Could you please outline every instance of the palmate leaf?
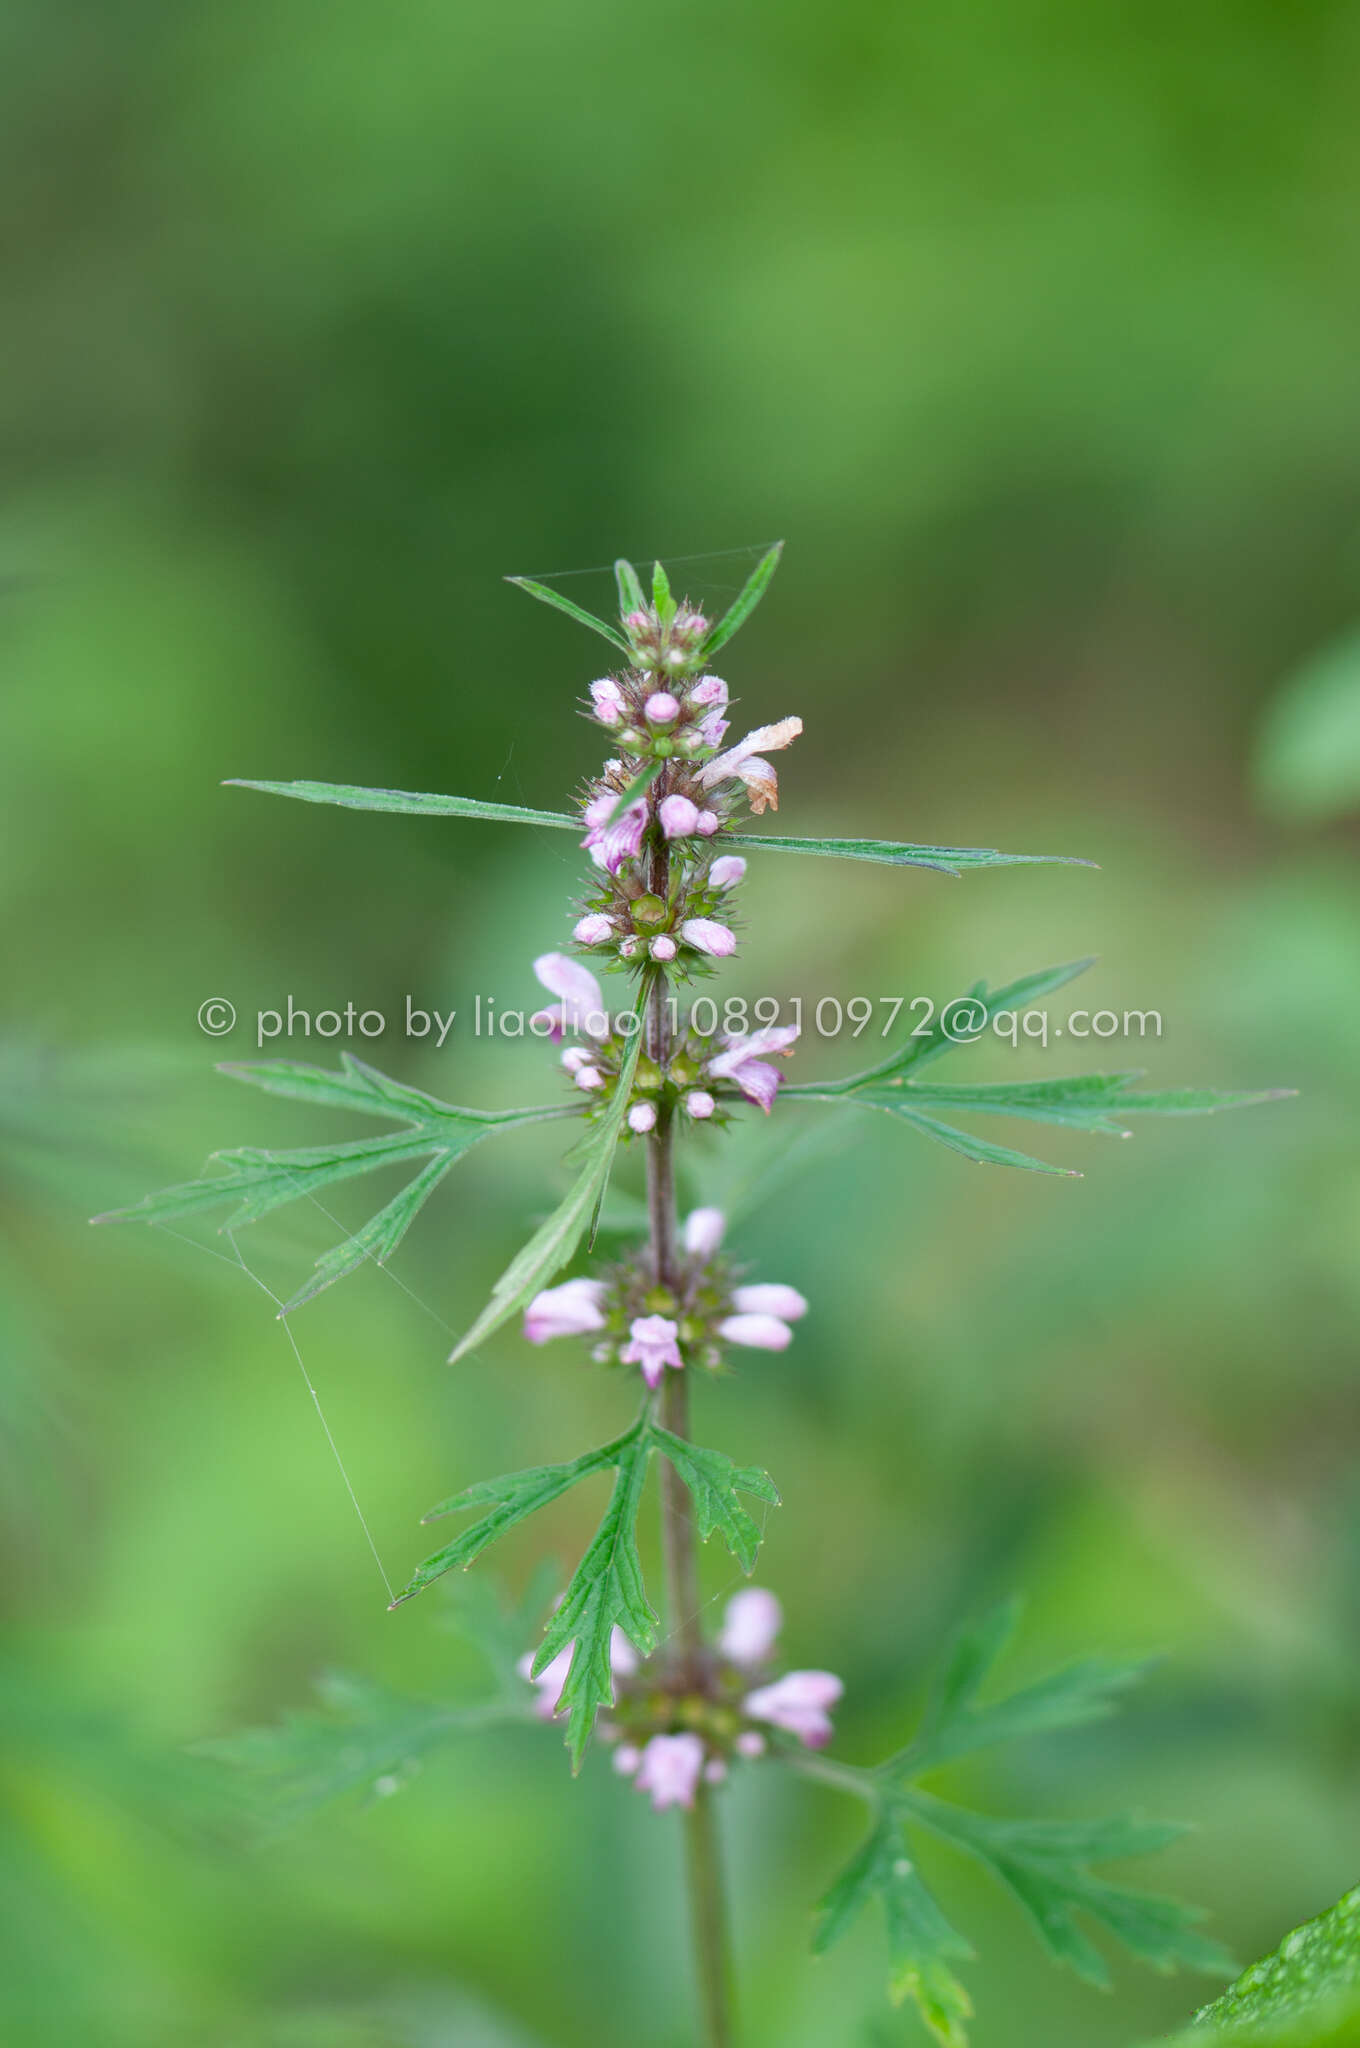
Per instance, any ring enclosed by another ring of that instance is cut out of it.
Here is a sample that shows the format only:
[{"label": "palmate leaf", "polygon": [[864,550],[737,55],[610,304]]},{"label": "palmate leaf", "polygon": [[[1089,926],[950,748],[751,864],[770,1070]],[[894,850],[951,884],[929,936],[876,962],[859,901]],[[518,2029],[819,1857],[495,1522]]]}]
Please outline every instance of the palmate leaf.
[{"label": "palmate leaf", "polygon": [[923,1830],[953,1843],[985,1865],[1027,1910],[1050,1954],[1095,1984],[1107,1981],[1105,1961],[1076,1920],[1081,1913],[1157,1969],[1189,1968],[1232,1972],[1224,1950],[1197,1930],[1198,1913],[1172,1900],[1114,1884],[1093,1872],[1091,1865],[1154,1853],[1183,1832],[1173,1824],[1122,1818],[1087,1821],[994,1818],[945,1801],[922,1789],[919,1780],[948,1761],[1022,1736],[1079,1726],[1108,1714],[1141,1667],[1088,1658],[993,1702],[979,1704],[980,1695],[1013,1630],[1017,1608],[1009,1602],[957,1637],[933,1686],[916,1737],[904,1750],[869,1772],[811,1759],[803,1767],[868,1799],[876,1815],[867,1842],[822,1902],[817,1945],[830,1946],[869,1899],[878,1897],[887,1915],[893,1957],[892,1994],[915,1996],[928,2023],[948,2048],[964,2048],[968,2001],[947,1965],[968,1953],[914,1869],[912,1833]]},{"label": "palmate leaf", "polygon": [[865,1907],[876,1900],[884,1913],[890,1957],[889,1993],[895,2004],[914,1998],[928,2026],[948,2048],[966,2048],[965,2022],[972,2014],[972,2003],[950,1964],[974,1959],[975,1951],[946,1918],[914,1866],[899,1814],[885,1809],[862,1849],[819,1902],[813,1937],[813,1953],[824,1953],[843,1937]]},{"label": "palmate leaf", "polygon": [[528,1303],[572,1257],[598,1211],[605,1194],[641,1048],[641,1031],[630,1038],[611,1099],[577,1150],[581,1171],[566,1197],[512,1261],[495,1286],[488,1305],[450,1355],[450,1364],[459,1361]]},{"label": "palmate leaf", "polygon": [[564,813],[542,811],[498,803],[433,793],[421,793],[343,785],[304,780],[274,781],[231,778],[223,786],[244,788],[303,801],[360,810],[417,815],[451,816],[580,831],[580,819]]},{"label": "palmate leaf", "polygon": [[723,1454],[686,1442],[652,1421],[649,1401],[630,1430],[608,1444],[559,1465],[533,1468],[475,1484],[431,1511],[425,1521],[485,1506],[489,1511],[417,1568],[396,1606],[456,1567],[466,1569],[492,1541],[594,1473],[613,1470],[616,1481],[603,1520],[548,1627],[533,1666],[536,1674],[569,1645],[575,1645],[569,1676],[559,1698],[559,1711],[567,1716],[567,1743],[578,1770],[598,1711],[613,1700],[609,1645],[614,1627],[619,1626],[645,1657],[656,1647],[656,1619],[645,1592],[636,1539],[636,1520],[651,1454],[656,1449],[673,1464],[695,1501],[700,1534],[706,1539],[716,1531],[748,1575],[754,1565],[762,1532],[737,1499],[740,1492],[777,1505],[779,1497],[767,1473],[758,1468],[739,1468]]},{"label": "palmate leaf", "polygon": [[505,580],[602,636],[627,657],[631,658],[631,650],[627,641],[617,629],[549,587],[523,576],[510,576]]},{"label": "palmate leaf", "polygon": [[784,544],[782,540],[777,542],[763,555],[729,609],[706,636],[702,651],[703,659],[707,660],[731,639],[739,631],[761,600],[780,562]]},{"label": "palmate leaf", "polygon": [[224,1064],[222,1072],[269,1092],[327,1107],[339,1107],[404,1123],[406,1130],[325,1146],[277,1150],[241,1148],[214,1155],[226,1170],[149,1195],[136,1204],[95,1217],[94,1222],[133,1221],[161,1224],[232,1204],[225,1230],[239,1229],[292,1202],[344,1181],[393,1164],[429,1160],[418,1174],[357,1231],[318,1259],[312,1276],[284,1307],[286,1314],[371,1258],[381,1265],[392,1256],[425,1200],[459,1158],[489,1134],[580,1112],[560,1105],[488,1113],[445,1104],[423,1091],[396,1081],[346,1052],[334,1072],[290,1061]]},{"label": "palmate leaf", "polygon": [[863,839],[791,837],[723,832],[721,847],[847,858],[878,864],[927,868],[957,877],[967,870],[1033,864],[1063,864],[1093,867],[1098,864],[1073,856],[1009,855],[993,849],[944,847]]}]

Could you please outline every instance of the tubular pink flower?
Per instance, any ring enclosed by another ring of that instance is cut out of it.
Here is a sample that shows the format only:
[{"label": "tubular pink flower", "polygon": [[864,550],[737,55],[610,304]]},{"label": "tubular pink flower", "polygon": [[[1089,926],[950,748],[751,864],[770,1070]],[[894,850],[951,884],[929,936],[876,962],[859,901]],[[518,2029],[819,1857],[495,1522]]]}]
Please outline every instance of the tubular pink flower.
[{"label": "tubular pink flower", "polygon": [[714,1207],[704,1207],[693,1210],[685,1220],[683,1231],[683,1242],[686,1255],[706,1261],[720,1247],[725,1232],[726,1220],[722,1211]]},{"label": "tubular pink flower", "polygon": [[531,1300],[524,1312],[523,1333],[528,1342],[538,1345],[557,1337],[584,1334],[603,1328],[605,1321],[602,1310],[605,1287],[602,1281],[586,1278],[576,1278],[541,1292]]},{"label": "tubular pink flower", "polygon": [[713,957],[727,957],[736,951],[735,935],[728,927],[710,919],[686,919],[680,926],[680,935],[685,942],[700,952]]},{"label": "tubular pink flower", "polygon": [[726,682],[720,678],[712,675],[705,675],[698,680],[689,693],[690,704],[719,709],[726,708],[729,694]]},{"label": "tubular pink flower", "polygon": [[678,793],[665,798],[660,805],[658,814],[664,836],[669,840],[690,836],[695,832],[700,813],[697,806],[688,798]]},{"label": "tubular pink flower", "polygon": [[759,1664],[772,1654],[783,1620],[782,1606],[776,1597],[766,1589],[751,1587],[740,1590],[727,1604],[717,1646],[721,1654],[732,1662],[742,1665]]},{"label": "tubular pink flower", "polygon": [[648,806],[645,798],[636,799],[617,819],[610,820],[619,800],[615,793],[606,789],[587,806],[584,816],[588,830],[582,843],[597,863],[615,876],[625,861],[634,857],[640,848],[648,819]]},{"label": "tubular pink flower", "polygon": [[783,1075],[762,1056],[769,1053],[785,1055],[796,1041],[799,1034],[798,1026],[769,1026],[755,1032],[728,1035],[722,1050],[707,1061],[706,1072],[714,1080],[731,1080],[741,1092],[768,1114],[776,1097]]},{"label": "tubular pink flower", "polygon": [[823,1671],[791,1671],[772,1684],[749,1694],[743,1702],[744,1711],[750,1718],[764,1721],[794,1735],[808,1748],[823,1748],[832,1737],[833,1729],[829,1711],[843,1697],[843,1682],[833,1674]]},{"label": "tubular pink flower", "polygon": [[621,724],[626,709],[625,702],[618,685],[610,677],[591,683],[590,690],[596,719],[605,726],[611,728]]},{"label": "tubular pink flower", "polygon": [[634,1781],[636,1788],[650,1794],[654,1811],[661,1812],[672,1806],[692,1807],[705,1760],[704,1744],[697,1734],[685,1732],[677,1735],[654,1735],[646,1745]]},{"label": "tubular pink flower", "polygon": [[547,953],[533,961],[533,971],[540,984],[561,999],[561,1017],[565,1028],[585,1031],[588,1036],[602,1039],[608,1035],[608,1018],[600,985],[593,974],[581,963],[559,953]]},{"label": "tubular pink flower", "polygon": [[739,856],[723,855],[713,862],[707,877],[709,885],[716,890],[725,890],[741,882],[747,870],[747,861]]},{"label": "tubular pink flower", "polygon": [[668,691],[653,693],[646,701],[644,711],[649,724],[659,727],[669,726],[675,722],[680,712],[680,705],[675,696]]},{"label": "tubular pink flower", "polygon": [[806,1299],[797,1289],[782,1283],[757,1283],[738,1287],[733,1291],[732,1302],[739,1313],[767,1314],[788,1322],[796,1321],[806,1314],[809,1305]]},{"label": "tubular pink flower", "polygon": [[613,925],[608,917],[600,913],[590,913],[579,919],[573,930],[573,936],[577,943],[584,945],[597,945],[607,942],[613,935]]},{"label": "tubular pink flower", "polygon": [[701,741],[705,747],[716,748],[720,747],[729,727],[728,721],[724,719],[718,710],[710,713],[699,723],[698,730]]},{"label": "tubular pink flower", "polygon": [[638,1364],[648,1388],[656,1389],[666,1368],[681,1369],[684,1363],[677,1345],[678,1325],[674,1321],[659,1315],[634,1318],[630,1326],[630,1342],[619,1352],[620,1362],[627,1364]]},{"label": "tubular pink flower", "polygon": [[644,1134],[654,1129],[657,1121],[657,1111],[655,1106],[647,1101],[632,1105],[627,1114],[627,1121],[630,1129],[636,1134]]},{"label": "tubular pink flower", "polygon": [[762,1313],[743,1313],[726,1317],[718,1325],[718,1335],[726,1341],[739,1346],[775,1351],[782,1351],[788,1347],[793,1333],[787,1324],[774,1315]]},{"label": "tubular pink flower", "polygon": [[720,821],[714,812],[710,810],[702,810],[698,816],[695,829],[697,834],[704,837],[713,837],[719,829]]},{"label": "tubular pink flower", "polygon": [[687,1115],[694,1120],[705,1120],[713,1116],[716,1106],[714,1097],[705,1090],[691,1090],[683,1098],[682,1105]]},{"label": "tubular pink flower", "polygon": [[706,790],[732,778],[741,779],[747,787],[753,809],[759,814],[767,803],[777,810],[777,778],[769,763],[758,758],[764,750],[782,750],[801,734],[803,727],[801,718],[790,717],[771,725],[755,729],[734,746],[705,765],[700,772],[700,783]]}]

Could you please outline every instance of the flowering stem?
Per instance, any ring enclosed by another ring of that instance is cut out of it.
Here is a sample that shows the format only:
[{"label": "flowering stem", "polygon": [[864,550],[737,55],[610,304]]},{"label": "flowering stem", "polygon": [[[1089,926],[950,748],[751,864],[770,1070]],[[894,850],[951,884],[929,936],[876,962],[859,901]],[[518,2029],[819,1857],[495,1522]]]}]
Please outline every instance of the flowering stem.
[{"label": "flowering stem", "polygon": [[[701,1778],[685,1816],[685,1850],[693,1952],[706,2048],[732,2048],[731,1966],[719,1845],[712,1790]],[[687,1689],[702,1684],[704,1654],[698,1585],[697,1541],[690,1493],[669,1461],[661,1461],[662,1542],[668,1621],[681,1666],[676,1682]],[[676,1243],[672,1105],[662,1106],[646,1152],[651,1267],[658,1285],[677,1290],[680,1277]],[[668,989],[665,972],[654,968],[646,1004],[646,1052],[664,1073],[669,1055]],[[689,1435],[688,1374],[666,1370],[660,1394],[661,1426],[680,1438]],[[652,849],[649,880],[652,891],[665,902],[669,884],[669,854],[663,838]]]}]

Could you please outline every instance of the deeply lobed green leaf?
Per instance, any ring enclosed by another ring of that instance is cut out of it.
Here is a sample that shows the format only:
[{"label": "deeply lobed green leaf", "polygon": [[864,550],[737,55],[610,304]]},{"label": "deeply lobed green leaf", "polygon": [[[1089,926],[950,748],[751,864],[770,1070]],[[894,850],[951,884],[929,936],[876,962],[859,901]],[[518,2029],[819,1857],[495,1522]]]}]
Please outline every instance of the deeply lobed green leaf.
[{"label": "deeply lobed green leaf", "polygon": [[974,2008],[950,1964],[973,1959],[975,1951],[948,1921],[916,1869],[898,1812],[883,1811],[865,1844],[819,1902],[813,1937],[814,1953],[824,1953],[841,1939],[868,1904],[876,1900],[884,1914],[890,1957],[889,1993],[895,2004],[913,1997],[927,2024],[946,2048],[966,2048],[965,2024]]},{"label": "deeply lobed green leaf", "polygon": [[741,1493],[777,1506],[780,1498],[768,1474],[758,1467],[739,1468],[723,1453],[702,1448],[653,1424],[650,1439],[676,1470],[694,1501],[698,1531],[705,1542],[716,1531],[747,1575],[753,1570],[762,1537],[761,1529],[737,1498]]}]

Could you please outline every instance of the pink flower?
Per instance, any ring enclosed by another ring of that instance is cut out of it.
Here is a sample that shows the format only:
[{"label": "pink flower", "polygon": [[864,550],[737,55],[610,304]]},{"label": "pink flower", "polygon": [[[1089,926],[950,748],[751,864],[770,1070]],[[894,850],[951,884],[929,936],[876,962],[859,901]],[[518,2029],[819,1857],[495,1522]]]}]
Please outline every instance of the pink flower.
[{"label": "pink flower", "polygon": [[588,1063],[576,1069],[574,1076],[574,1084],[580,1089],[587,1092],[595,1092],[604,1087],[604,1077],[598,1068]]},{"label": "pink flower", "polygon": [[705,1120],[713,1116],[716,1106],[715,1099],[709,1092],[702,1090],[692,1090],[683,1097],[682,1106],[689,1117],[694,1120]]},{"label": "pink flower", "polygon": [[685,1220],[683,1236],[684,1248],[688,1256],[706,1260],[720,1247],[725,1231],[725,1216],[718,1208],[708,1207],[693,1210]]},{"label": "pink flower", "polygon": [[657,1120],[657,1111],[655,1106],[647,1101],[632,1105],[627,1114],[627,1120],[629,1127],[634,1133],[643,1134],[650,1132],[655,1127]]},{"label": "pink flower", "polygon": [[756,1283],[735,1288],[732,1297],[734,1307],[741,1313],[768,1314],[788,1323],[800,1319],[808,1311],[808,1302],[795,1287],[780,1283]]},{"label": "pink flower", "polygon": [[668,935],[663,934],[651,940],[649,950],[652,959],[662,962],[668,962],[675,957],[678,949],[675,940]]},{"label": "pink flower", "polygon": [[705,1762],[704,1744],[697,1734],[687,1732],[675,1735],[655,1735],[647,1743],[634,1781],[637,1788],[651,1795],[654,1811],[661,1812],[674,1805],[692,1807],[695,1793]]},{"label": "pink flower", "polygon": [[768,1746],[765,1738],[754,1729],[740,1732],[736,1738],[734,1746],[738,1754],[749,1760],[756,1760],[765,1755]]},{"label": "pink flower", "polygon": [[714,957],[727,957],[736,950],[735,934],[726,926],[709,919],[686,919],[680,926],[680,934],[686,943],[704,954]]},{"label": "pink flower", "polygon": [[615,876],[626,860],[635,857],[640,848],[648,820],[648,806],[645,798],[637,798],[616,820],[612,815],[618,804],[618,794],[606,789],[587,806],[584,816],[588,830],[582,844],[590,851],[593,859]]},{"label": "pink flower", "polygon": [[590,684],[590,690],[596,719],[608,728],[621,724],[626,708],[624,699],[617,683],[608,677]]},{"label": "pink flower", "polygon": [[751,1313],[728,1316],[718,1324],[718,1335],[728,1342],[736,1345],[782,1352],[792,1340],[792,1331],[780,1318],[768,1314]]},{"label": "pink flower", "polygon": [[716,813],[711,810],[701,810],[698,815],[695,828],[697,834],[706,837],[712,837],[718,831],[720,822]]},{"label": "pink flower", "polygon": [[656,692],[648,698],[644,706],[645,716],[652,726],[663,727],[673,724],[679,715],[680,707],[678,700],[668,691]]},{"label": "pink flower", "polygon": [[739,883],[744,878],[748,864],[741,856],[723,855],[713,862],[708,874],[708,883],[714,889],[725,890]]},{"label": "pink flower", "polygon": [[573,936],[577,943],[584,945],[596,945],[604,943],[613,936],[613,925],[608,917],[600,913],[591,913],[582,917],[574,927]]},{"label": "pink flower", "polygon": [[633,1744],[622,1744],[614,1752],[612,1759],[612,1769],[621,1776],[633,1776],[641,1762],[642,1752]]},{"label": "pink flower", "polygon": [[[589,1036],[602,1039],[608,1035],[609,1022],[600,985],[593,974],[581,963],[559,953],[547,953],[533,961],[533,971],[542,986],[561,999],[561,1023],[566,1028],[585,1031]],[[538,1012],[538,1016],[555,1014],[551,1012]]]},{"label": "pink flower", "polygon": [[740,779],[746,787],[753,811],[760,815],[767,805],[777,810],[777,776],[769,763],[760,757],[762,749],[779,750],[787,747],[803,730],[801,718],[790,717],[771,725],[755,729],[730,749],[705,765],[700,772],[700,784],[707,789],[729,779]]},{"label": "pink flower", "polygon": [[700,721],[698,728],[699,737],[705,747],[714,748],[720,747],[729,727],[728,721],[722,717],[720,712],[713,711]]},{"label": "pink flower", "polygon": [[717,1080],[731,1079],[742,1093],[768,1113],[772,1105],[783,1077],[762,1055],[770,1053],[783,1055],[793,1046],[799,1034],[798,1026],[769,1026],[752,1033],[728,1034],[723,1049],[706,1062],[708,1077]]},{"label": "pink flower", "polygon": [[728,1767],[725,1761],[720,1757],[714,1757],[704,1765],[703,1776],[705,1782],[714,1785],[722,1784],[726,1781],[728,1774]]},{"label": "pink flower", "polygon": [[705,675],[697,681],[688,694],[691,704],[722,709],[726,707],[728,700],[728,687],[725,681],[713,675]]},{"label": "pink flower", "polygon": [[630,1326],[630,1342],[618,1353],[622,1363],[638,1364],[648,1387],[654,1389],[659,1383],[666,1368],[681,1369],[684,1362],[677,1347],[678,1326],[676,1322],[659,1315],[634,1319]]},{"label": "pink flower", "polygon": [[605,1291],[604,1282],[587,1278],[576,1278],[539,1293],[528,1305],[524,1313],[524,1337],[532,1344],[541,1344],[556,1337],[585,1334],[603,1328],[605,1321],[601,1307]]},{"label": "pink flower", "polygon": [[773,1651],[783,1618],[781,1605],[776,1596],[764,1589],[752,1587],[740,1590],[727,1604],[717,1646],[723,1656],[736,1664],[751,1665],[762,1663]]},{"label": "pink flower", "polygon": [[833,1729],[829,1711],[843,1697],[843,1681],[826,1671],[791,1671],[770,1685],[756,1690],[744,1698],[743,1709],[750,1718],[766,1722],[793,1734],[808,1748],[822,1748],[830,1741]]},{"label": "pink flower", "polygon": [[697,806],[688,798],[678,793],[665,798],[660,804],[658,814],[664,836],[669,840],[691,836],[695,831],[700,814]]}]

